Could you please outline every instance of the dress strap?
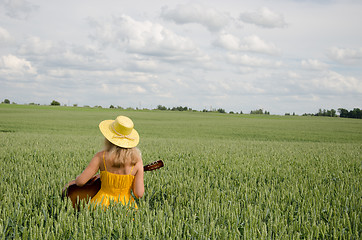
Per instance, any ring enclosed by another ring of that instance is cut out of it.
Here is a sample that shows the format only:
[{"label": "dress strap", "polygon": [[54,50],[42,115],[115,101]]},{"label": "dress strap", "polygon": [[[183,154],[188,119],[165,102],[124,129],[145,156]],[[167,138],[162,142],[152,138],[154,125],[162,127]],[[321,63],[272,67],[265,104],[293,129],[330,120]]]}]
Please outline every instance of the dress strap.
[{"label": "dress strap", "polygon": [[105,150],[103,153],[103,161],[105,169],[105,171],[107,171],[105,161]]},{"label": "dress strap", "polygon": [[135,165],[133,165],[129,174],[130,176]]}]

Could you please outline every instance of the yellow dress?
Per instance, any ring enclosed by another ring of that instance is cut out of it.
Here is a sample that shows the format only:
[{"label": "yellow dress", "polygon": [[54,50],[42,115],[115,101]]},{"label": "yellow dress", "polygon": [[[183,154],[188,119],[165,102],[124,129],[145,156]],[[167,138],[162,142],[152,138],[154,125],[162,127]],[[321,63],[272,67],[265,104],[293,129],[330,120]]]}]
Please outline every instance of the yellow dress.
[{"label": "yellow dress", "polygon": [[124,205],[128,205],[134,206],[137,210],[137,206],[131,194],[132,187],[135,176],[131,175],[134,165],[128,175],[124,175],[112,173],[107,171],[105,163],[104,152],[103,154],[103,161],[105,169],[104,171],[100,171],[101,188],[95,196],[91,199],[91,203],[100,204],[104,206],[104,207],[108,207],[111,202],[120,202]]}]

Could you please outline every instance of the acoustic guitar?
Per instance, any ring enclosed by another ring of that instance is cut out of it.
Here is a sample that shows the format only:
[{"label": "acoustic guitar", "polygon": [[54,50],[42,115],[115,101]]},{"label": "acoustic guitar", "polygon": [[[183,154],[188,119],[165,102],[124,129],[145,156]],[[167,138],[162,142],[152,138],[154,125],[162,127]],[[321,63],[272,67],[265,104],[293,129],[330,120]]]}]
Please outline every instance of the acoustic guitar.
[{"label": "acoustic guitar", "polygon": [[[100,174],[96,174],[98,175],[93,176],[86,184],[81,187],[76,185],[74,180],[65,185],[62,191],[62,198],[68,197],[71,201],[74,208],[78,208],[78,203],[82,200],[86,200],[87,203],[91,198],[95,196],[99,190],[100,190],[101,186]],[[153,162],[144,166],[144,171],[152,171],[160,168],[164,166],[164,164],[162,160],[158,160],[158,161]]]}]

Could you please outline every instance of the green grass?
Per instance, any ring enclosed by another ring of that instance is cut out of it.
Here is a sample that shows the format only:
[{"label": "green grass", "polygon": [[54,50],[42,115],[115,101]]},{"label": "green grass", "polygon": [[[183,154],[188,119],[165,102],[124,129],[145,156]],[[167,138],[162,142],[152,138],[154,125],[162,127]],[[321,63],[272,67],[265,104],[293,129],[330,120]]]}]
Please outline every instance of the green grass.
[{"label": "green grass", "polygon": [[[145,239],[360,239],[362,235],[362,191],[361,187],[362,171],[362,120],[318,117],[237,115],[193,112],[146,111],[129,111],[113,109],[10,105],[0,104],[0,164],[2,171],[0,189],[0,239],[116,239],[120,238]],[[118,115],[125,115],[132,118],[141,137],[140,147],[145,164],[162,158],[166,166],[158,171],[145,173],[145,196],[138,201],[139,209],[136,214],[119,205],[105,212],[101,210],[90,211],[86,208],[79,212],[74,212],[69,202],[61,201],[61,189],[64,184],[78,175],[88,163],[93,155],[102,148],[103,138],[98,129],[99,122],[105,119],[113,119]]]}]

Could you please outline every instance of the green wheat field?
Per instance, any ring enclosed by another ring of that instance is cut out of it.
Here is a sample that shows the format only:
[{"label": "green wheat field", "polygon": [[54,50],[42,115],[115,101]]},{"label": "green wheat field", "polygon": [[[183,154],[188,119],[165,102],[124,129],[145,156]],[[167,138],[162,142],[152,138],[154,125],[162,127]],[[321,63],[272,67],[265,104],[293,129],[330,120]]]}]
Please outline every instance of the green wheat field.
[{"label": "green wheat field", "polygon": [[[68,107],[33,106],[0,104],[0,239],[362,239],[362,120],[320,117],[245,115],[191,112],[151,111],[128,111],[124,110]],[[165,167],[156,171],[145,173],[145,196],[138,201],[139,210],[135,211],[119,205],[109,208],[106,212],[101,209],[91,210],[86,207],[78,212],[74,211],[69,201],[63,201],[61,197],[62,186],[82,172],[94,154],[102,149],[103,138],[98,128],[99,122],[106,119],[115,119],[119,114],[132,118],[141,138],[139,147],[145,164],[161,159],[165,162]]]}]

